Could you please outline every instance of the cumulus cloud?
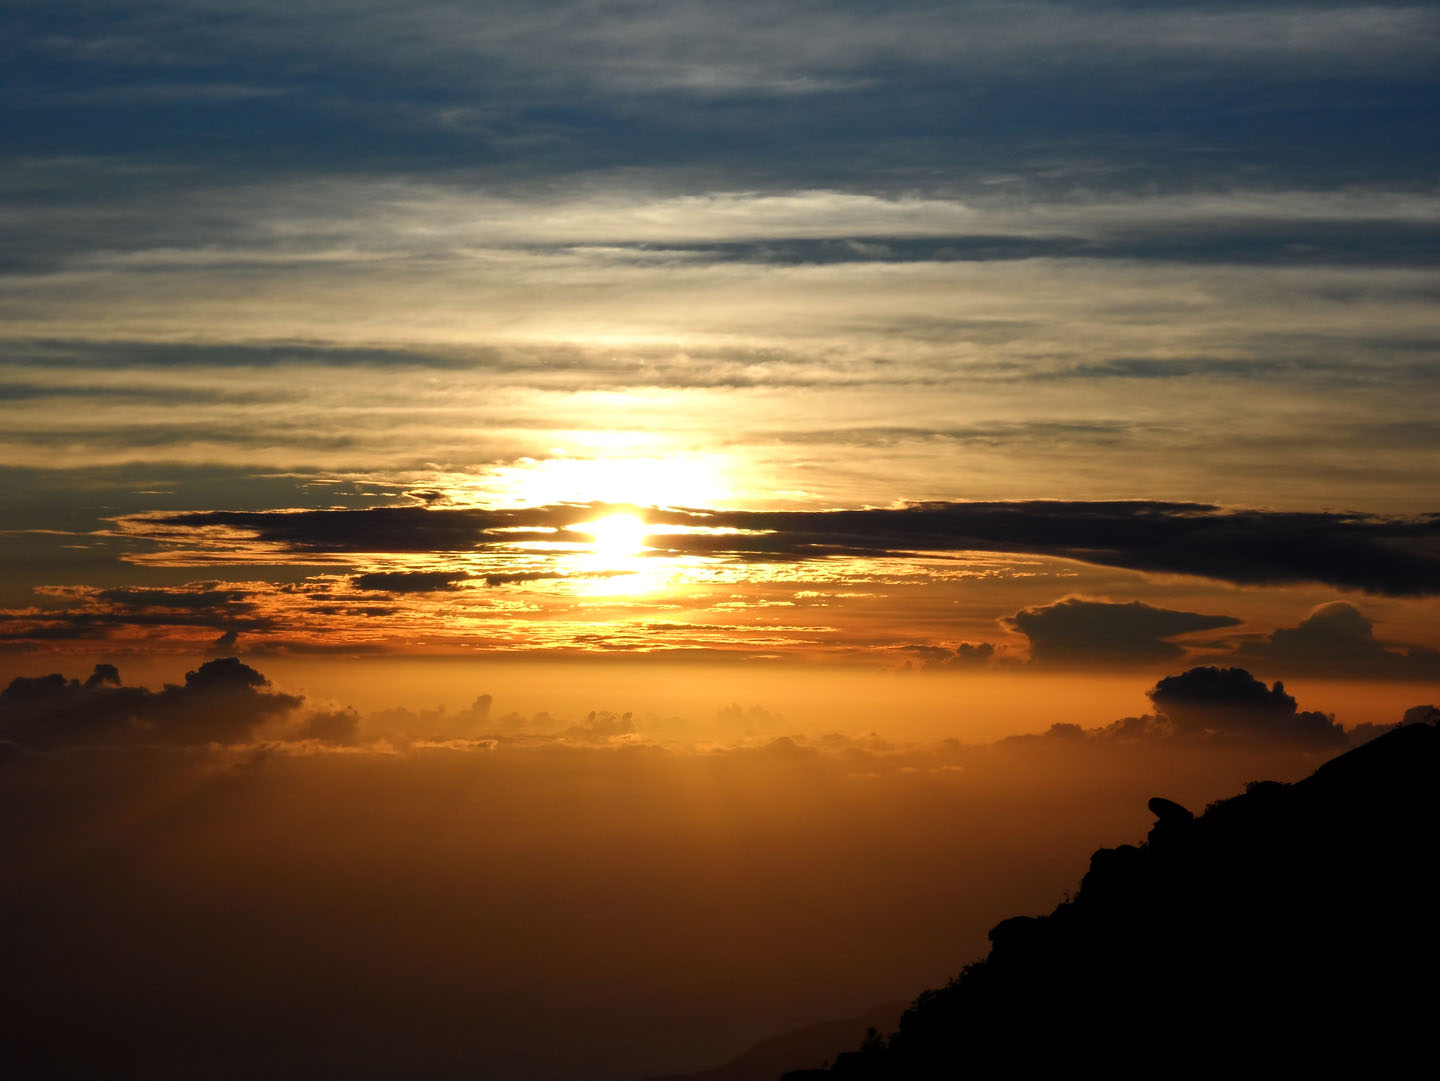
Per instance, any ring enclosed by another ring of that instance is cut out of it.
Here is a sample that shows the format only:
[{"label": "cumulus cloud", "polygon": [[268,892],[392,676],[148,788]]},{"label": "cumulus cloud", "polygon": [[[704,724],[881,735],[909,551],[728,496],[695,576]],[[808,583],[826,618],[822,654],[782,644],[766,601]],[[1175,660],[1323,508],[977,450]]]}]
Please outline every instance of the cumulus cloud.
[{"label": "cumulus cloud", "polygon": [[603,742],[634,735],[638,730],[631,712],[617,713],[606,710],[597,710],[589,712],[583,721],[564,730],[562,738],[588,742]]},{"label": "cumulus cloud", "polygon": [[1354,605],[1338,601],[1319,606],[1296,626],[1278,629],[1261,640],[1245,642],[1234,654],[1234,660],[1273,671],[1334,677],[1431,680],[1440,678],[1440,653],[1424,647],[1387,644],[1374,637],[1374,622]]},{"label": "cumulus cloud", "polygon": [[[1110,754],[1127,747],[1136,750],[1166,748],[1177,753],[1212,751],[1227,753],[1327,754],[1368,742],[1396,725],[1364,723],[1345,729],[1332,714],[1301,709],[1279,680],[1269,687],[1242,668],[1197,667],[1162,679],[1146,693],[1155,706],[1155,713],[1124,718],[1092,729],[1058,720],[1042,733],[1003,737],[994,747],[1012,751],[1049,749],[1050,753],[1085,753],[1092,762],[1094,753]],[[1433,705],[1419,705],[1406,711],[1400,724],[1432,724],[1440,714]]]},{"label": "cumulus cloud", "polygon": [[1039,665],[1082,665],[1098,663],[1143,664],[1177,658],[1185,652],[1181,646],[1168,640],[1182,634],[1237,625],[1241,621],[1224,615],[1209,615],[1159,608],[1138,601],[1125,604],[1067,598],[1050,605],[1022,610],[1007,619],[1007,624],[1030,639],[1031,663]]},{"label": "cumulus cloud", "polygon": [[114,665],[99,664],[84,682],[57,674],[36,677],[16,677],[0,695],[0,736],[23,746],[39,748],[80,745],[237,743],[250,738],[258,725],[298,708],[303,698],[271,690],[269,680],[249,666],[232,657],[208,661],[186,674],[183,685],[166,684],[160,692],[123,684]]},{"label": "cumulus cloud", "polygon": [[[1134,748],[1168,748],[1180,754],[1195,751],[1243,751],[1310,754],[1331,752],[1366,742],[1394,725],[1361,724],[1347,730],[1332,715],[1317,711],[1299,711],[1296,699],[1287,693],[1280,681],[1269,687],[1244,669],[1201,666],[1162,679],[1146,693],[1155,706],[1156,713],[1121,718],[1107,725],[1087,729],[1073,723],[1057,721],[1041,734],[1012,736],[998,741],[996,748],[1021,749],[1082,750]],[[1428,723],[1432,707],[1416,707],[1407,712],[1402,723]]]},{"label": "cumulus cloud", "polygon": [[360,720],[358,713],[352,708],[325,711],[316,711],[307,717],[298,733],[299,739],[311,739],[330,744],[352,746],[359,742]]},{"label": "cumulus cloud", "polygon": [[1332,716],[1314,711],[1298,712],[1297,703],[1278,680],[1269,688],[1244,669],[1203,666],[1161,680],[1148,693],[1157,710],[1183,735],[1217,734],[1325,746],[1342,746],[1348,741],[1345,733]]}]

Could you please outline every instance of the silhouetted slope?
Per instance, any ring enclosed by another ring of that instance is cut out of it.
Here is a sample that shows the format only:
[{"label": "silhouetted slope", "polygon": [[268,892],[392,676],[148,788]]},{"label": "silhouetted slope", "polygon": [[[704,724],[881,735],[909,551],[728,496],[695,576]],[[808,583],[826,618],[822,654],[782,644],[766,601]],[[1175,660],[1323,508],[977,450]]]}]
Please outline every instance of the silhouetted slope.
[{"label": "silhouetted slope", "polygon": [[856,1046],[869,1029],[892,1030],[905,1007],[903,1003],[896,1002],[871,1009],[859,1017],[818,1023],[765,1039],[735,1059],[715,1068],[697,1072],[650,1079],[650,1081],[772,1081],[782,1071],[806,1064],[828,1062],[834,1055],[837,1047]]},{"label": "silhouetted slope", "polygon": [[1298,784],[1252,783],[1244,794],[1213,805],[1198,819],[1166,799],[1150,801],[1158,819],[1145,844],[1097,851],[1077,895],[1046,917],[1008,919],[991,930],[992,952],[944,988],[922,993],[893,1036],[839,1056],[831,1071],[794,1071],[785,1078],[926,1078],[1017,1075],[1084,1065],[1110,1074],[1249,1075],[1262,1070],[1355,1068],[1375,1077],[1396,1074],[1409,1055],[1436,1058],[1440,869],[1440,729],[1427,723],[1397,729],[1332,761]]}]

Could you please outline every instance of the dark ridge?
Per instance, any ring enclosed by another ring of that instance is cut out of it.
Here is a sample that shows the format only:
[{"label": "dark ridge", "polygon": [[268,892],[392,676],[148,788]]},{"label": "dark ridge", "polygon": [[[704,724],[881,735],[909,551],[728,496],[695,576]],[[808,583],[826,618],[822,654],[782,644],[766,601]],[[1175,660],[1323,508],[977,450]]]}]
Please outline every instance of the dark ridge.
[{"label": "dark ridge", "polygon": [[859,1050],[840,1054],[829,1070],[791,1071],[782,1081],[1030,1076],[1083,1066],[1111,1075],[1248,1076],[1263,1072],[1356,1070],[1368,1076],[1399,1076],[1412,1062],[1433,1060],[1440,934],[1440,727],[1409,724],[1332,760],[1300,783],[1252,782],[1242,795],[1213,804],[1198,818],[1168,799],[1150,801],[1157,820],[1144,844],[1097,850],[1078,893],[1047,916],[1009,918],[990,931],[991,953],[941,989],[923,992],[888,1039],[874,1033]]},{"label": "dark ridge", "polygon": [[904,1003],[896,1002],[873,1008],[858,1017],[818,1023],[765,1039],[730,1061],[714,1068],[686,1074],[652,1078],[647,1081],[768,1081],[784,1070],[803,1063],[828,1061],[836,1047],[857,1044],[868,1030],[892,1030],[905,1007]]}]

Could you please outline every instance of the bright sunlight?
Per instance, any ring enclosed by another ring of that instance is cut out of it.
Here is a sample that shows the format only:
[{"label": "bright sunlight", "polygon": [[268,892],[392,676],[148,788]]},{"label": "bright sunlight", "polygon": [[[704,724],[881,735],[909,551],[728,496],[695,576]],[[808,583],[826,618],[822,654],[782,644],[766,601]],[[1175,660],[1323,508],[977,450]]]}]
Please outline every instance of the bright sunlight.
[{"label": "bright sunlight", "polygon": [[590,534],[593,538],[592,546],[596,555],[608,560],[627,560],[639,554],[645,546],[644,542],[649,528],[641,519],[632,514],[617,513],[609,515],[591,522],[576,524],[576,530]]}]

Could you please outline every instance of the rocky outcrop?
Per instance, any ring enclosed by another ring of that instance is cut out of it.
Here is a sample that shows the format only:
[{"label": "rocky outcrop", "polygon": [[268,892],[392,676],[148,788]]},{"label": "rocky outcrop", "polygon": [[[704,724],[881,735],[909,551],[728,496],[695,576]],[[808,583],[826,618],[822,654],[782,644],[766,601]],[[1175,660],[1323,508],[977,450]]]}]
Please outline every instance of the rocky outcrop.
[{"label": "rocky outcrop", "polygon": [[1144,844],[1097,851],[1075,897],[1043,917],[1009,919],[993,928],[991,953],[943,988],[926,992],[906,1012],[896,1033],[839,1056],[829,1071],[792,1072],[784,1081],[1029,1076],[1080,1065],[1110,1076],[1247,1076],[1256,1072],[1353,1069],[1371,1076],[1396,1075],[1409,1059],[1432,1060],[1440,953],[1440,729],[1430,722],[1403,726],[1327,763],[1299,784],[1252,783],[1242,795],[1212,805],[1199,817],[1163,797],[1149,802],[1157,821]]}]

